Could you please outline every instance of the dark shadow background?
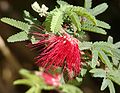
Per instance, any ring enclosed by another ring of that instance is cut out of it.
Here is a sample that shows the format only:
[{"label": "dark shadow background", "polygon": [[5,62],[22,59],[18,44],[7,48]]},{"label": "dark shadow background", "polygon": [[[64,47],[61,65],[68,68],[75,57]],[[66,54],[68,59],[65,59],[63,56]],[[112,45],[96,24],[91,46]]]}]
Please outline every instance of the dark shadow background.
[{"label": "dark shadow background", "polygon": [[[3,48],[0,49],[0,93],[25,93],[27,87],[23,86],[13,86],[13,81],[19,78],[20,78],[20,75],[18,74],[18,70],[22,67],[31,70],[35,69],[36,67],[34,64],[34,56],[36,56],[36,55],[35,51],[32,51],[26,47],[27,42],[8,43],[7,40],[8,37],[20,31],[20,30],[0,22],[0,35],[3,39],[7,47],[4,49],[8,49],[8,51],[4,54],[2,50]],[[111,25],[111,29],[106,31],[108,32],[108,34],[107,36],[95,34],[93,33],[88,33],[92,41],[101,40],[106,40],[109,35],[110,35],[114,38],[114,42],[120,41],[120,32],[119,28],[120,24],[120,0],[93,0],[93,7],[101,3],[106,2],[109,6],[109,8],[103,13],[101,15],[97,16],[97,18],[106,22],[110,24]],[[32,10],[31,5],[35,0],[0,0],[0,18],[4,17],[8,17],[16,19],[23,21],[22,14],[23,16],[23,10],[26,10],[30,12],[33,16],[38,18],[39,19],[40,19],[37,13]],[[83,83],[81,87],[84,92],[85,93],[109,93],[108,89],[107,89],[104,91],[103,92],[99,91],[102,80],[100,79],[96,79],[92,78],[88,75]],[[43,3],[47,6],[48,6],[50,10],[53,9],[56,4],[56,0],[36,0],[40,5]],[[66,1],[70,4],[77,5],[83,5],[83,0],[64,0]],[[120,90],[119,86],[115,84],[116,92],[116,93],[120,93],[119,90]],[[7,52],[8,56],[5,55]],[[1,40],[0,43],[1,45]]]}]

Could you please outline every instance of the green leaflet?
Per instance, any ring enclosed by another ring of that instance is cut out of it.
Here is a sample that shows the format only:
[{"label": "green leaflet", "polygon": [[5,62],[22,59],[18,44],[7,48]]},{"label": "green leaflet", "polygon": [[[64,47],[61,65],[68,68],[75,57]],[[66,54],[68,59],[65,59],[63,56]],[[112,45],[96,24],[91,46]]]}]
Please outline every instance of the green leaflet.
[{"label": "green leaflet", "polygon": [[79,42],[80,51],[81,50],[86,50],[89,49],[87,50],[91,49],[92,45],[92,42],[86,42],[88,41],[84,42],[86,41],[82,42]]},{"label": "green leaflet", "polygon": [[[37,89],[34,87],[32,87],[25,92],[27,93],[35,93],[33,92]],[[41,93],[40,91],[39,93]]]},{"label": "green leaflet", "polygon": [[96,67],[98,59],[98,51],[97,50],[93,50],[92,53],[92,62],[91,67],[94,68]]},{"label": "green leaflet", "polygon": [[65,84],[61,86],[62,91],[66,93],[83,93],[79,88],[69,84]]},{"label": "green leaflet", "polygon": [[118,49],[112,48],[111,50],[113,54],[113,56],[120,60],[120,49]]},{"label": "green leaflet", "polygon": [[28,32],[31,26],[27,23],[15,20],[16,19],[6,18],[1,18],[1,21],[15,27],[27,32]]},{"label": "green leaflet", "polygon": [[68,16],[69,16],[73,24],[75,25],[79,32],[80,30],[81,32],[81,25],[79,17],[75,12],[68,12]]},{"label": "green leaflet", "polygon": [[41,22],[38,20],[36,20],[38,19],[33,17],[33,15],[32,17],[28,11],[24,10],[24,15],[23,16],[25,21],[29,23],[30,24],[41,25]]},{"label": "green leaflet", "polygon": [[111,93],[115,93],[115,89],[112,81],[111,80],[107,80],[109,81],[108,85],[110,92]]},{"label": "green leaflet", "polygon": [[52,32],[54,33],[58,33],[56,32],[60,31],[61,26],[63,23],[63,13],[62,12],[58,10],[59,11],[55,12],[52,18],[51,24],[51,28],[50,26]]},{"label": "green leaflet", "polygon": [[80,73],[82,77],[84,77],[87,71],[87,68],[82,68]]},{"label": "green leaflet", "polygon": [[52,14],[49,14],[46,18],[43,24],[45,27],[47,31],[51,31],[50,30],[52,18]]},{"label": "green leaflet", "polygon": [[10,36],[7,40],[9,42],[13,42],[24,41],[29,39],[27,33],[23,31],[21,32],[20,32],[14,35]]},{"label": "green leaflet", "polygon": [[22,80],[17,80],[13,82],[14,85],[18,85],[23,84],[30,86],[34,85],[28,80],[30,79],[20,79]]},{"label": "green leaflet", "polygon": [[107,40],[107,42],[114,44],[113,43],[113,37],[109,36]]},{"label": "green leaflet", "polygon": [[119,61],[117,57],[112,57],[112,61],[115,66],[118,67],[119,63]]},{"label": "green leaflet", "polygon": [[105,30],[101,28],[94,26],[90,24],[84,23],[81,28],[83,30],[92,32],[102,34],[106,35],[107,34]]},{"label": "green leaflet", "polygon": [[95,17],[90,14],[85,8],[76,6],[72,6],[71,8],[70,6],[70,10],[74,12],[80,16],[86,17],[88,20],[92,21],[94,25],[98,25],[97,24]]},{"label": "green leaflet", "polygon": [[120,77],[119,79],[120,75],[120,70],[119,70],[115,69],[117,70],[113,70],[109,72],[108,71],[107,78],[108,78],[113,81],[117,84],[120,85]]},{"label": "green leaflet", "polygon": [[112,28],[111,27],[109,24],[103,21],[97,20],[97,26],[100,27],[108,29]]},{"label": "green leaflet", "polygon": [[84,7],[85,8],[88,10],[92,7],[92,0],[85,0]]},{"label": "green leaflet", "polygon": [[65,5],[68,5],[68,3],[64,1],[58,0],[57,1],[57,2],[61,7]]},{"label": "green leaflet", "polygon": [[101,69],[99,69],[93,68],[95,69],[92,69],[88,72],[93,73],[93,77],[97,77],[101,78],[106,77],[106,73],[105,70]]},{"label": "green leaflet", "polygon": [[101,4],[96,6],[95,8],[91,9],[91,11],[92,15],[97,16],[99,14],[103,13],[108,7],[107,3],[103,3]]},{"label": "green leaflet", "polygon": [[99,50],[99,56],[103,63],[106,64],[109,69],[112,70],[112,66],[113,67],[107,55],[101,50]]},{"label": "green leaflet", "polygon": [[104,78],[102,83],[100,91],[101,90],[102,91],[107,88],[109,82],[108,79]]},{"label": "green leaflet", "polygon": [[120,48],[120,42],[118,42],[114,44],[114,48]]}]

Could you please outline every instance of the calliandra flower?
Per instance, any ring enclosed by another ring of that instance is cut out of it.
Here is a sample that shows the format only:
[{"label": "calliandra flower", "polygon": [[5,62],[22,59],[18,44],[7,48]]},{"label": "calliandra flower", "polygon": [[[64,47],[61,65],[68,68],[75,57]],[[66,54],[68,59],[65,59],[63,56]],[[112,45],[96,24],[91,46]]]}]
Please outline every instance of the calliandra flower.
[{"label": "calliandra flower", "polygon": [[57,67],[62,67],[63,69],[63,71],[67,71],[69,76],[77,76],[79,74],[81,67],[81,55],[78,44],[78,40],[77,39],[73,37],[68,34],[64,34],[61,36],[54,35],[50,37],[47,39],[40,40],[38,43],[34,44],[33,43],[33,47],[34,47],[40,50],[40,53],[37,58],[36,56],[37,61],[38,62],[36,62],[38,66],[46,68],[46,70],[50,69],[52,66],[56,68],[54,69],[57,69]]},{"label": "calliandra flower", "polygon": [[57,87],[61,85],[60,81],[61,77],[61,75],[55,74],[57,75],[46,74],[48,73],[36,71],[35,74],[40,77],[44,79],[45,83],[48,85]]}]

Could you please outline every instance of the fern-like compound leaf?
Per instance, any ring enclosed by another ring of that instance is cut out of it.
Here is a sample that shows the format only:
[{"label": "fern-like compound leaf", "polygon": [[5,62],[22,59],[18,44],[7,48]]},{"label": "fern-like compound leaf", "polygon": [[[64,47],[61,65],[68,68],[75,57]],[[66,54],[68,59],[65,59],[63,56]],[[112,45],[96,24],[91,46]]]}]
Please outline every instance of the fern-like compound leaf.
[{"label": "fern-like compound leaf", "polygon": [[81,29],[85,31],[88,31],[96,33],[102,34],[106,35],[107,34],[105,30],[96,26],[94,26],[90,24],[85,23],[85,24],[82,25]]},{"label": "fern-like compound leaf", "polygon": [[92,22],[93,22],[94,25],[98,25],[97,24],[95,17],[90,14],[86,9],[82,7],[74,6],[75,7],[71,7],[71,11],[72,11],[79,15],[80,16],[86,17],[86,18]]},{"label": "fern-like compound leaf", "polygon": [[63,13],[62,12],[58,10],[57,13],[56,11],[52,18],[51,24],[51,28],[50,26],[52,32],[54,33],[58,33],[56,32],[60,31],[61,26],[63,23]]},{"label": "fern-like compound leaf", "polygon": [[27,23],[15,20],[16,19],[6,18],[2,18],[1,21],[15,27],[24,31],[28,32],[30,28],[30,25]]},{"label": "fern-like compound leaf", "polygon": [[88,10],[92,7],[92,0],[85,0],[84,7],[85,8]]},{"label": "fern-like compound leaf", "polygon": [[96,16],[104,12],[108,7],[109,6],[105,3],[103,3],[101,4],[96,6],[95,8],[91,9],[91,13],[95,16]]},{"label": "fern-like compound leaf", "polygon": [[78,30],[79,31],[81,31],[81,24],[79,20],[80,20],[78,15],[74,12],[69,12],[68,15],[70,18],[72,22],[76,27]]},{"label": "fern-like compound leaf", "polygon": [[27,33],[25,31],[21,31],[23,32],[20,32],[14,35],[10,36],[7,40],[9,42],[13,42],[24,41],[29,39]]}]

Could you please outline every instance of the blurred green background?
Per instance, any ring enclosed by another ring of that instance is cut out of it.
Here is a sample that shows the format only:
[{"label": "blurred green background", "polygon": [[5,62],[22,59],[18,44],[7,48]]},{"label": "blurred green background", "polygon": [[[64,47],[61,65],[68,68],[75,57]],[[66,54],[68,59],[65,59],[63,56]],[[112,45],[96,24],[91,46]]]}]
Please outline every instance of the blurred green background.
[{"label": "blurred green background", "polygon": [[[35,51],[32,51],[26,47],[27,43],[27,40],[26,42],[8,43],[7,40],[8,37],[20,31],[20,30],[0,22],[0,93],[23,93],[26,91],[27,87],[25,86],[15,86],[12,84],[14,80],[15,80],[22,77],[18,74],[18,70],[23,67],[24,68],[31,70],[37,69],[34,63],[34,58],[36,55]],[[109,7],[105,12],[98,16],[97,17],[97,18],[106,22],[110,24],[111,25],[111,29],[106,31],[108,32],[108,35],[107,36],[99,35],[92,33],[88,33],[90,40],[94,41],[99,40],[106,40],[109,35],[113,36],[114,38],[114,42],[120,41],[120,33],[119,29],[120,23],[120,0],[93,0],[93,7],[101,3],[106,2],[109,6]],[[0,18],[4,17],[8,17],[16,19],[23,21],[23,16],[22,18],[23,12],[23,10],[26,10],[30,12],[33,16],[38,18],[40,21],[39,15],[35,12],[32,10],[31,5],[35,0],[5,0],[0,0]],[[98,90],[100,90],[100,85],[102,81],[103,80],[99,79],[90,78],[90,75],[89,75],[83,80],[85,80],[81,86],[81,87],[84,92],[85,93],[109,93],[108,89],[102,92]],[[41,6],[42,2],[43,3],[51,10],[55,8],[54,7],[57,3],[56,4],[56,0],[36,0]],[[83,0],[64,0],[66,1],[70,4],[77,5],[83,5]],[[115,83],[116,93],[119,93],[120,88]]]}]

